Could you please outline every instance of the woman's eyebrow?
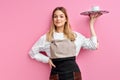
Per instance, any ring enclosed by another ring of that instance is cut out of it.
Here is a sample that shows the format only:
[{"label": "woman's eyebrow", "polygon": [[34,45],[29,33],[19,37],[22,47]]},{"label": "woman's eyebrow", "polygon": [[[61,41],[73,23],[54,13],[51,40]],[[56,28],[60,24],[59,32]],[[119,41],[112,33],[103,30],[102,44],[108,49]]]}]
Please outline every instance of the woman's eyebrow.
[{"label": "woman's eyebrow", "polygon": [[[60,15],[65,15],[63,14],[58,14]],[[56,15],[57,15],[57,14],[53,14]]]}]

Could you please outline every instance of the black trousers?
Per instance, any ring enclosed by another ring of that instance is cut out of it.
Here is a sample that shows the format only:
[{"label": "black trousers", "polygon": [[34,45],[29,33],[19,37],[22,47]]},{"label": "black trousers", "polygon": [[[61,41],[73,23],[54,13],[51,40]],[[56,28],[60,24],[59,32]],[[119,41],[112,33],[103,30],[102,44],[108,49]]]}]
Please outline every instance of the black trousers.
[{"label": "black trousers", "polygon": [[50,80],[82,80],[81,75],[80,69],[79,68],[77,64],[76,65],[75,57],[68,57],[66,58],[62,58],[52,59],[53,62],[56,66],[56,68],[52,67],[50,75]]}]

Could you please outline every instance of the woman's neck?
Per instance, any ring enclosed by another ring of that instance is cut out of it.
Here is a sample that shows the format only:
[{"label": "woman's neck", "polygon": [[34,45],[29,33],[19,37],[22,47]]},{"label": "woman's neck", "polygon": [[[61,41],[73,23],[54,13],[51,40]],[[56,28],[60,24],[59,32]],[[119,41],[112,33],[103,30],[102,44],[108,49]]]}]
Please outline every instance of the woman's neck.
[{"label": "woman's neck", "polygon": [[65,32],[64,31],[64,28],[58,28],[57,27],[56,32],[61,33]]}]

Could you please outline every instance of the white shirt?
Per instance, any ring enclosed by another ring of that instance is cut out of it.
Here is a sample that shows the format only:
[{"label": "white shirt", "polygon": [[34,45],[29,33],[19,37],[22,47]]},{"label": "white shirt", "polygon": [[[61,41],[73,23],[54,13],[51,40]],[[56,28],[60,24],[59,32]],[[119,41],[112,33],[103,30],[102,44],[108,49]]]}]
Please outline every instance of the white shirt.
[{"label": "white shirt", "polygon": [[[51,53],[50,52],[50,41],[49,43],[46,39],[46,34],[42,35],[44,36],[40,36],[42,37],[34,44],[29,53],[29,54],[31,58],[44,63],[48,63],[49,58]],[[77,35],[77,36],[74,42],[76,47],[76,55],[77,57],[81,48],[88,49],[90,49],[95,50],[97,47],[97,37],[95,36],[90,37],[92,38],[86,38],[81,34],[77,32],[74,33]],[[65,34],[61,33],[54,32],[53,37],[55,40],[61,40],[65,39],[64,36],[64,35]],[[39,52],[41,51],[45,51],[47,55],[47,56],[44,55]]]}]

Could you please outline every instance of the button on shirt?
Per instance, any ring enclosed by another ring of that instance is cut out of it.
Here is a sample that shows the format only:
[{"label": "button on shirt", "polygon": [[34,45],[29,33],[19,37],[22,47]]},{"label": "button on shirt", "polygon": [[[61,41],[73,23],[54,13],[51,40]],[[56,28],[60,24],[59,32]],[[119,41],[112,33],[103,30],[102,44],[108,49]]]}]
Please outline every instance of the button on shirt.
[{"label": "button on shirt", "polygon": [[[46,39],[46,34],[44,34],[44,35],[40,37],[40,38],[32,47],[29,53],[29,54],[31,58],[44,63],[48,63],[49,58],[51,53],[50,52],[50,41],[49,43]],[[87,38],[81,34],[77,32],[74,32],[76,35],[75,41],[74,41],[76,48],[76,55],[77,57],[81,48],[88,49],[90,49],[95,50],[97,47],[97,37],[95,36],[90,37],[92,38]],[[53,36],[54,40],[61,40],[66,39],[64,37],[64,33],[62,33],[54,32]],[[39,52],[41,51],[45,51],[47,55],[47,56]]]}]

